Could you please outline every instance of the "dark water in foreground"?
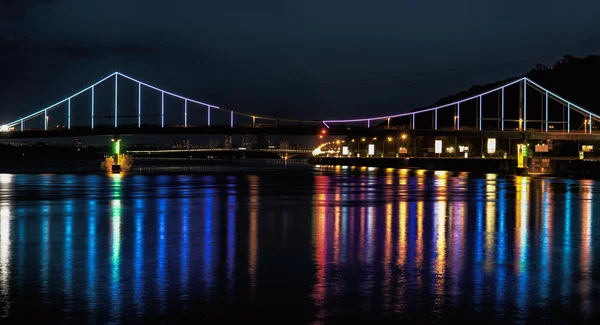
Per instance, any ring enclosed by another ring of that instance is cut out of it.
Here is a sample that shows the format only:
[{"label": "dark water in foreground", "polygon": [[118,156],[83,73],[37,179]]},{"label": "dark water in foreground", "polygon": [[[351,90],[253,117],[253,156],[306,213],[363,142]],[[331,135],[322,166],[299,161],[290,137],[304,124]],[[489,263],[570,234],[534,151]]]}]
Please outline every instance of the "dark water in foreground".
[{"label": "dark water in foreground", "polygon": [[549,179],[399,170],[311,168],[304,170],[259,171],[248,174],[230,172],[190,175],[130,175],[113,177],[102,175],[0,175],[0,314],[2,322],[35,319],[45,322],[131,323],[145,321],[229,320],[234,319],[279,319],[291,323],[409,319],[424,322],[484,321],[495,322],[590,322],[599,315],[600,291],[600,183],[586,180]]}]

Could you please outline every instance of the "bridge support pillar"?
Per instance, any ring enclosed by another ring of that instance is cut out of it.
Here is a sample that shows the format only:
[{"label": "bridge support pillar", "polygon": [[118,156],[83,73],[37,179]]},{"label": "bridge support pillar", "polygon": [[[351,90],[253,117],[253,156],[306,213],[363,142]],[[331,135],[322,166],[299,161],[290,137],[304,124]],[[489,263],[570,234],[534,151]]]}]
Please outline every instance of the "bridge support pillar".
[{"label": "bridge support pillar", "polygon": [[504,86],[501,90],[501,130],[504,131]]},{"label": "bridge support pillar", "polygon": [[524,79],[523,84],[523,130],[526,131],[527,127],[527,79]]},{"label": "bridge support pillar", "polygon": [[94,129],[94,113],[95,95],[95,89],[93,86],[91,89],[91,129]]},{"label": "bridge support pillar", "polygon": [[570,107],[570,103],[568,103],[567,106],[567,133],[570,133],[570,109],[571,111]]},{"label": "bridge support pillar", "polygon": [[141,83],[138,83],[138,128],[141,128]]},{"label": "bridge support pillar", "polygon": [[114,102],[114,109],[115,113],[114,120],[114,124],[115,128],[118,127],[118,75],[119,74],[115,73],[115,92],[114,97],[115,95]]}]

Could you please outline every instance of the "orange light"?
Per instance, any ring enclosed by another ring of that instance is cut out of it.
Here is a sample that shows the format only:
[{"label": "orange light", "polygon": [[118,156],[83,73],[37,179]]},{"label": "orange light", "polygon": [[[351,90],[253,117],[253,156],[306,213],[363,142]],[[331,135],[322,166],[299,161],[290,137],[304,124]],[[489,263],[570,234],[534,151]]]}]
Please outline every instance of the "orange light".
[{"label": "orange light", "polygon": [[325,134],[326,132],[327,131],[323,129],[322,132],[322,134]]},{"label": "orange light", "polygon": [[319,135],[319,138],[322,139],[323,137],[323,135]]}]

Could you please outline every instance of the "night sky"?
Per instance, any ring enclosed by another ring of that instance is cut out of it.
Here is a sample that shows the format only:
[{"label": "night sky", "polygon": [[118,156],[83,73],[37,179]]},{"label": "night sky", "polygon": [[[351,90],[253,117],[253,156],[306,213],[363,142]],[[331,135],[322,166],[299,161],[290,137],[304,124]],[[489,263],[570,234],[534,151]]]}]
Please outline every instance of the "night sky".
[{"label": "night sky", "polygon": [[354,117],[401,112],[433,103],[438,99],[467,87],[525,73],[537,63],[552,64],[566,54],[581,56],[600,52],[600,3],[596,0],[578,1],[536,0],[528,1],[506,0],[500,1],[456,0],[452,1],[264,0],[185,1],[125,0],[0,0],[0,123],[42,108],[80,89],[113,72],[118,71],[186,96],[236,110],[283,117],[312,119]]}]

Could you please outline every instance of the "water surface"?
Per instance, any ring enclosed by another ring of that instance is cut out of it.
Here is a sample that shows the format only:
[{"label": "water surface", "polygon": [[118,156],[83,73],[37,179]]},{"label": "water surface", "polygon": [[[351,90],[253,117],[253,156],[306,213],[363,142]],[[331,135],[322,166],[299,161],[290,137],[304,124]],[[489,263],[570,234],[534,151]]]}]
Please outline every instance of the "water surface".
[{"label": "water surface", "polygon": [[417,320],[423,322],[449,322],[476,319],[494,322],[589,321],[598,316],[600,281],[598,246],[600,241],[600,183],[588,180],[572,180],[389,169],[335,168],[284,170],[226,171],[188,175],[0,175],[0,315],[6,321],[38,320],[101,323],[131,323],[147,321],[278,319],[289,322]]}]

